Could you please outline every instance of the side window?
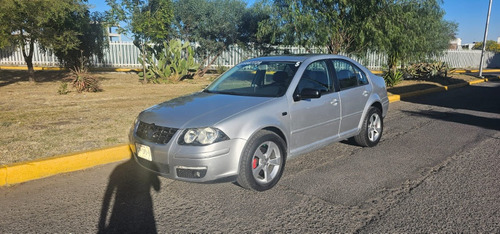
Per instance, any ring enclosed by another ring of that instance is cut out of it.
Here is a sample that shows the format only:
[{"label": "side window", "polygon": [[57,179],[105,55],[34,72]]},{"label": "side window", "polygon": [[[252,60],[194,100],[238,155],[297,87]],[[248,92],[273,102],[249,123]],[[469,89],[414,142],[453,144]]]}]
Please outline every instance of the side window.
[{"label": "side window", "polygon": [[368,84],[368,80],[366,74],[359,69],[358,67],[354,66],[352,67],[354,67],[354,71],[355,71],[358,82],[358,85],[364,85]]},{"label": "side window", "polygon": [[333,60],[333,63],[337,78],[339,82],[340,88],[342,90],[361,85],[369,84],[366,75],[357,67],[353,65],[349,62],[344,60]]},{"label": "side window", "polygon": [[332,80],[329,76],[326,61],[317,61],[308,65],[301,78],[297,87],[297,92],[301,92],[305,88],[315,89],[320,91],[322,93],[328,93],[333,91],[333,84]]}]

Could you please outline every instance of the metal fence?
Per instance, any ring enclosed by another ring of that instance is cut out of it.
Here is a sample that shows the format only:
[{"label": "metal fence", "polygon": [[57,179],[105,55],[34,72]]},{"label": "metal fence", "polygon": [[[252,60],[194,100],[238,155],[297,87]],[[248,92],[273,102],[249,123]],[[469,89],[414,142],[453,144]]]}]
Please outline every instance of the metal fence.
[{"label": "metal fence", "polygon": [[[142,66],[137,59],[140,55],[139,49],[134,46],[132,42],[111,42],[108,49],[105,52],[104,61],[99,63],[95,62],[92,66],[101,67],[124,68],[137,68]],[[475,50],[448,50],[441,56],[432,59],[445,62],[451,67],[456,68],[478,68],[480,59],[481,51]],[[221,54],[215,62],[215,66],[223,66],[230,67],[235,65],[244,60],[263,55],[263,51],[243,49],[237,46],[233,46]],[[0,53],[0,65],[4,65],[24,66],[25,62],[20,48],[4,48]],[[352,57],[370,69],[381,69],[386,63],[386,56],[382,54],[370,52],[360,58]],[[33,59],[34,66],[55,67],[59,66],[58,60],[51,52],[41,52],[36,44]],[[320,53],[325,52],[320,49],[307,50],[300,47],[280,47],[272,54],[282,54],[286,53],[291,54]],[[485,59],[484,68],[500,68],[500,53],[486,52]]]}]

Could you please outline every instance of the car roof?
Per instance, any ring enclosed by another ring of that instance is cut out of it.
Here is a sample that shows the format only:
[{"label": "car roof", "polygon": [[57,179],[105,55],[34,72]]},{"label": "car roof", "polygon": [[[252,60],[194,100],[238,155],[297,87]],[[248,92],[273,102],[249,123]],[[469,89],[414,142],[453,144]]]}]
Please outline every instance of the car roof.
[{"label": "car roof", "polygon": [[317,59],[326,59],[343,58],[343,59],[347,58],[347,57],[339,55],[327,54],[295,54],[293,55],[287,55],[271,56],[259,57],[247,60],[246,59],[247,62],[256,61],[285,61],[302,62],[306,60],[311,58],[316,60]]}]

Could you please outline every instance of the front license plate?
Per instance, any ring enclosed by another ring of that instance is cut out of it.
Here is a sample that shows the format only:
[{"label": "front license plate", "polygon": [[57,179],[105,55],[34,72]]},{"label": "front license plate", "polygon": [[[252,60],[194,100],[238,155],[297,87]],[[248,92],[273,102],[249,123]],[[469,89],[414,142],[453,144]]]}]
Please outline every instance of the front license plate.
[{"label": "front license plate", "polygon": [[137,144],[136,143],[137,152],[137,156],[146,160],[151,161],[152,161],[152,156],[150,147],[145,145]]}]

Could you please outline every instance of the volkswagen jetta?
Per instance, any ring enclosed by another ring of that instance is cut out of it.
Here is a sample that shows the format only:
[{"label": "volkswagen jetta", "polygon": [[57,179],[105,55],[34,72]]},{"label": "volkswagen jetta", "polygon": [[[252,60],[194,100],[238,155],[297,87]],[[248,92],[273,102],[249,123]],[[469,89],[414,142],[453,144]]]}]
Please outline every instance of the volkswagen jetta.
[{"label": "volkswagen jetta", "polygon": [[235,181],[243,187],[260,191],[272,188],[279,180],[284,170],[286,159],[309,152],[337,141],[352,138],[361,146],[370,147],[377,145],[383,134],[383,119],[386,115],[389,103],[384,80],[350,58],[336,55],[297,55],[254,58],[241,63],[226,72],[202,91],[170,100],[147,109],[140,113],[130,133],[130,144],[136,160],[141,166],[168,178],[192,182],[214,182]]}]

